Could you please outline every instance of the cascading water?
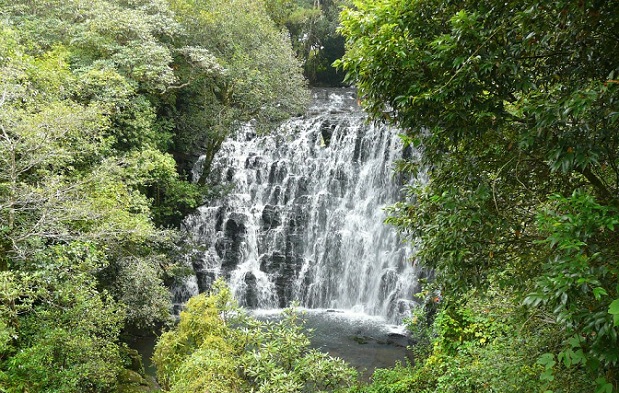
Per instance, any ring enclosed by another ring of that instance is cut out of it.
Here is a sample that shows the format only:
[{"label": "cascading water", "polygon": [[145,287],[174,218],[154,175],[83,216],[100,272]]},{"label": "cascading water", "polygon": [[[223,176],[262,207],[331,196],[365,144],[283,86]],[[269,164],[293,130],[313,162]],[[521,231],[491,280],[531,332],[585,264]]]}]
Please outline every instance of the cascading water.
[{"label": "cascading water", "polygon": [[207,289],[215,277],[222,275],[226,277],[241,305],[251,308],[281,308],[289,305],[293,300],[308,308],[344,309],[383,317],[398,323],[409,311],[413,295],[417,290],[417,271],[410,262],[411,249],[401,243],[394,228],[384,224],[384,208],[397,200],[401,186],[394,176],[393,165],[404,153],[396,133],[384,126],[368,124],[364,115],[357,105],[354,91],[347,89],[324,89],[314,91],[314,104],[306,116],[288,121],[270,135],[258,136],[250,125],[243,127],[236,136],[225,141],[212,165],[211,180],[229,190],[222,198],[200,208],[184,222],[189,243],[198,246],[186,257],[196,273],[183,287],[176,290],[176,302],[184,302],[188,296]]}]

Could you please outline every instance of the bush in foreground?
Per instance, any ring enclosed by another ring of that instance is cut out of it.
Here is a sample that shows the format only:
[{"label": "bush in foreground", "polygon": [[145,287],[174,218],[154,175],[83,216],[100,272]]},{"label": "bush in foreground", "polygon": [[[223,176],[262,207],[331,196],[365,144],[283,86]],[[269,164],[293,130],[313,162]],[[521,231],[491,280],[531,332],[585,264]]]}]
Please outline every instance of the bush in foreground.
[{"label": "bush in foreground", "polygon": [[186,393],[210,391],[215,392],[241,392],[245,391],[278,393],[289,392],[327,392],[350,387],[355,383],[357,374],[345,361],[309,348],[310,342],[299,320],[299,314],[292,309],[285,310],[280,321],[274,322],[257,320],[241,310],[223,281],[216,281],[211,294],[202,294],[191,298],[181,315],[179,324],[173,329],[163,334],[157,343],[153,360],[157,367],[158,380],[165,391]]}]

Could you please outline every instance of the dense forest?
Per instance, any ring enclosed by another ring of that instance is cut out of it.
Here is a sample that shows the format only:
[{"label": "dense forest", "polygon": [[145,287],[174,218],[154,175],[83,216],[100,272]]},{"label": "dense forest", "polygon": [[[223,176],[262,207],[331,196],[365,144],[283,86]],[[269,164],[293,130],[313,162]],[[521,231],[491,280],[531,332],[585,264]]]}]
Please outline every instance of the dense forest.
[{"label": "dense forest", "polygon": [[[204,180],[189,182],[189,169],[199,154],[211,157],[236,124],[252,119],[262,127],[303,112],[308,98],[304,73],[325,72],[321,41],[335,32],[337,9],[331,2],[322,9],[309,2],[247,0],[239,1],[152,0],[40,1],[0,1],[0,392],[74,392],[117,391],[124,380],[132,381],[129,370],[136,357],[123,341],[128,332],[153,330],[170,323],[170,296],[166,287],[182,270],[173,259],[178,246],[178,225],[184,216],[214,192]],[[311,27],[314,35],[299,39]]]},{"label": "dense forest", "polygon": [[404,142],[423,149],[423,163],[403,162],[399,169],[406,172],[426,171],[428,183],[408,187],[408,199],[393,207],[390,221],[419,245],[417,262],[435,270],[436,280],[426,288],[429,297],[442,297],[433,326],[422,313],[411,321],[413,331],[428,347],[418,346],[418,366],[377,373],[370,392],[618,392],[619,330],[619,236],[619,15],[616,1],[525,1],[361,0],[343,13],[342,28],[348,47],[341,64],[357,87],[364,107],[378,120],[391,122],[405,130]]},{"label": "dense forest", "polygon": [[[613,1],[353,0],[0,0],[0,392],[134,392],[159,390],[177,392],[294,392],[341,391],[374,393],[425,392],[619,392],[619,236],[619,14]],[[376,371],[369,385],[357,381],[356,372],[344,362],[313,349],[292,308],[276,323],[257,321],[239,308],[222,280],[210,292],[191,299],[177,324],[172,323],[169,285],[184,274],[176,256],[182,246],[178,228],[186,214],[222,190],[210,186],[206,175],[222,142],[240,123],[252,121],[261,133],[288,117],[302,114],[309,100],[307,85],[357,85],[360,102],[375,121],[397,125],[405,145],[422,150],[422,162],[403,160],[397,168],[407,179],[421,173],[428,181],[407,185],[405,199],[391,208],[389,222],[418,249],[414,262],[433,272],[419,299],[424,301],[408,322],[416,362]],[[129,334],[164,329],[154,354],[159,387],[145,383],[138,355],[125,343]],[[190,182],[192,165],[203,154],[199,179]]]}]

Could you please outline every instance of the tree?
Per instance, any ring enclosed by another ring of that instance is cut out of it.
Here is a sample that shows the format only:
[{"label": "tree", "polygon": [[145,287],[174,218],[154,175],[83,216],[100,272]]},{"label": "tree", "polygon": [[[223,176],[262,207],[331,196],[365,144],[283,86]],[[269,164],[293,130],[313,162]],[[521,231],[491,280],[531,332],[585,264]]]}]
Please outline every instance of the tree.
[{"label": "tree", "polygon": [[299,64],[285,35],[277,29],[267,14],[262,0],[240,1],[211,0],[207,1],[181,0],[170,0],[170,7],[175,13],[177,21],[185,28],[185,34],[179,42],[176,60],[181,88],[171,91],[173,106],[169,109],[175,121],[177,160],[183,162],[194,152],[198,151],[206,156],[200,182],[205,182],[214,155],[223,141],[240,123],[254,119],[262,130],[290,116],[303,113],[308,97]]},{"label": "tree", "polygon": [[[3,17],[0,24],[0,312],[0,390],[10,392],[33,391],[117,391],[119,377],[127,373],[127,348],[120,341],[121,331],[148,330],[169,323],[170,297],[163,283],[177,272],[171,256],[178,234],[173,228],[204,198],[205,187],[188,182],[179,173],[172,152],[188,153],[178,145],[195,130],[185,126],[213,128],[217,137],[209,154],[214,153],[235,122],[255,118],[274,122],[300,109],[305,96],[296,62],[282,37],[256,1],[245,23],[257,23],[259,41],[254,40],[249,25],[237,26],[227,20],[222,31],[208,19],[218,11],[193,4],[204,18],[200,23],[218,33],[238,33],[244,45],[235,46],[236,37],[211,38],[212,48],[201,47],[191,23],[183,25],[176,19],[192,22],[192,14],[174,14],[166,0],[131,0],[60,1],[0,0]],[[222,8],[229,20],[234,13],[227,2],[210,4]],[[213,56],[219,43],[229,47]],[[280,48],[272,56],[266,48]]]},{"label": "tree", "polygon": [[267,11],[278,27],[286,29],[289,34],[292,45],[297,55],[303,61],[303,71],[310,84],[314,86],[338,86],[342,84],[344,74],[331,65],[335,60],[340,58],[344,53],[344,39],[337,31],[340,8],[348,2],[337,0],[316,1],[312,0],[265,0]]},{"label": "tree", "polygon": [[122,350],[118,337],[124,318],[123,307],[112,299],[107,292],[96,289],[97,281],[91,271],[99,269],[105,264],[105,256],[90,245],[73,243],[66,246],[51,247],[35,256],[27,269],[0,272],[1,287],[0,296],[2,313],[1,332],[10,337],[0,352],[0,385],[6,392],[41,391],[76,392],[81,391],[113,391],[117,384],[117,375],[123,367]]},{"label": "tree", "polygon": [[286,310],[280,322],[261,322],[245,314],[235,302],[229,289],[221,279],[213,284],[213,290],[209,295],[201,294],[190,299],[185,310],[181,314],[179,325],[174,329],[163,334],[157,344],[153,358],[158,370],[158,380],[167,392],[201,392],[205,391],[234,392],[244,391],[279,392],[328,391],[353,384],[357,373],[343,361],[309,348],[309,341],[298,321],[299,315],[292,309]]},{"label": "tree", "polygon": [[110,144],[109,148],[122,159],[123,152],[133,156],[146,149],[159,165],[156,174],[159,178],[140,185],[140,192],[152,200],[155,222],[160,226],[177,227],[183,216],[201,201],[201,193],[198,186],[189,184],[178,176],[174,160],[167,154],[172,148],[174,121],[159,114],[165,93],[178,82],[173,69],[174,46],[170,42],[183,31],[165,1],[140,1],[130,2],[107,0],[69,2],[53,0],[45,0],[32,5],[30,1],[0,2],[11,21],[20,30],[19,40],[30,54],[37,56],[59,46],[65,49],[65,62],[75,82],[64,93],[78,104],[97,106],[107,122],[102,134]]},{"label": "tree", "polygon": [[[483,2],[422,0],[413,2],[389,0],[380,2],[356,1],[355,8],[344,11],[342,21],[348,52],[340,64],[348,73],[348,78],[357,84],[362,102],[375,119],[390,121],[405,130],[404,143],[421,147],[429,181],[426,185],[408,187],[409,200],[394,206],[391,221],[420,243],[419,262],[437,270],[437,282],[447,301],[468,292],[471,287],[486,288],[497,282],[522,294],[517,300],[555,316],[549,325],[560,339],[542,360],[559,359],[564,366],[584,365],[603,392],[617,384],[617,326],[610,311],[618,294],[617,244],[616,215],[619,180],[618,120],[619,66],[614,56],[619,45],[616,33],[619,19],[609,2]],[[420,169],[416,163],[404,162],[401,169],[415,172]]]},{"label": "tree", "polygon": [[[61,44],[32,56],[19,40],[21,36],[3,21],[0,27],[0,176],[0,341],[0,386],[3,391],[115,391],[117,384],[117,377],[125,365],[123,358],[126,351],[119,339],[120,331],[129,323],[144,327],[152,327],[167,320],[170,301],[158,272],[170,262],[159,260],[161,245],[171,242],[171,233],[156,228],[149,216],[149,202],[128,179],[140,178],[146,172],[115,155],[114,142],[107,133],[110,123],[105,108],[95,103],[82,103],[75,99],[76,78],[69,65],[70,52]],[[144,298],[130,297],[126,291],[135,289],[129,274],[120,274],[105,280],[106,274],[110,269],[127,268],[141,266],[140,288]]]}]

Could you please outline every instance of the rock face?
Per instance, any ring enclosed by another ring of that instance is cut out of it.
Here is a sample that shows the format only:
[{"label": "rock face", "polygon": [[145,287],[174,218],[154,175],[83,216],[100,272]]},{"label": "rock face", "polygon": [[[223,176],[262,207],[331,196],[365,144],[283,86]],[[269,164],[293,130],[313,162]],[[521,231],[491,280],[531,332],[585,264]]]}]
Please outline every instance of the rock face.
[{"label": "rock face", "polygon": [[242,305],[254,308],[276,308],[288,306],[293,299],[310,308],[352,309],[398,321],[408,312],[412,297],[417,289],[417,273],[409,260],[412,251],[400,242],[394,229],[383,224],[385,216],[383,208],[397,200],[400,186],[393,176],[393,163],[405,154],[409,156],[415,152],[403,151],[395,130],[369,124],[358,108],[353,90],[316,90],[314,105],[305,117],[288,121],[270,136],[256,136],[250,125],[243,127],[235,137],[226,141],[213,163],[212,181],[231,191],[218,200],[200,208],[184,222],[188,243],[192,250],[185,255],[196,273],[186,287],[177,289],[177,302],[197,290],[204,291],[216,276],[222,275],[226,277]]}]

